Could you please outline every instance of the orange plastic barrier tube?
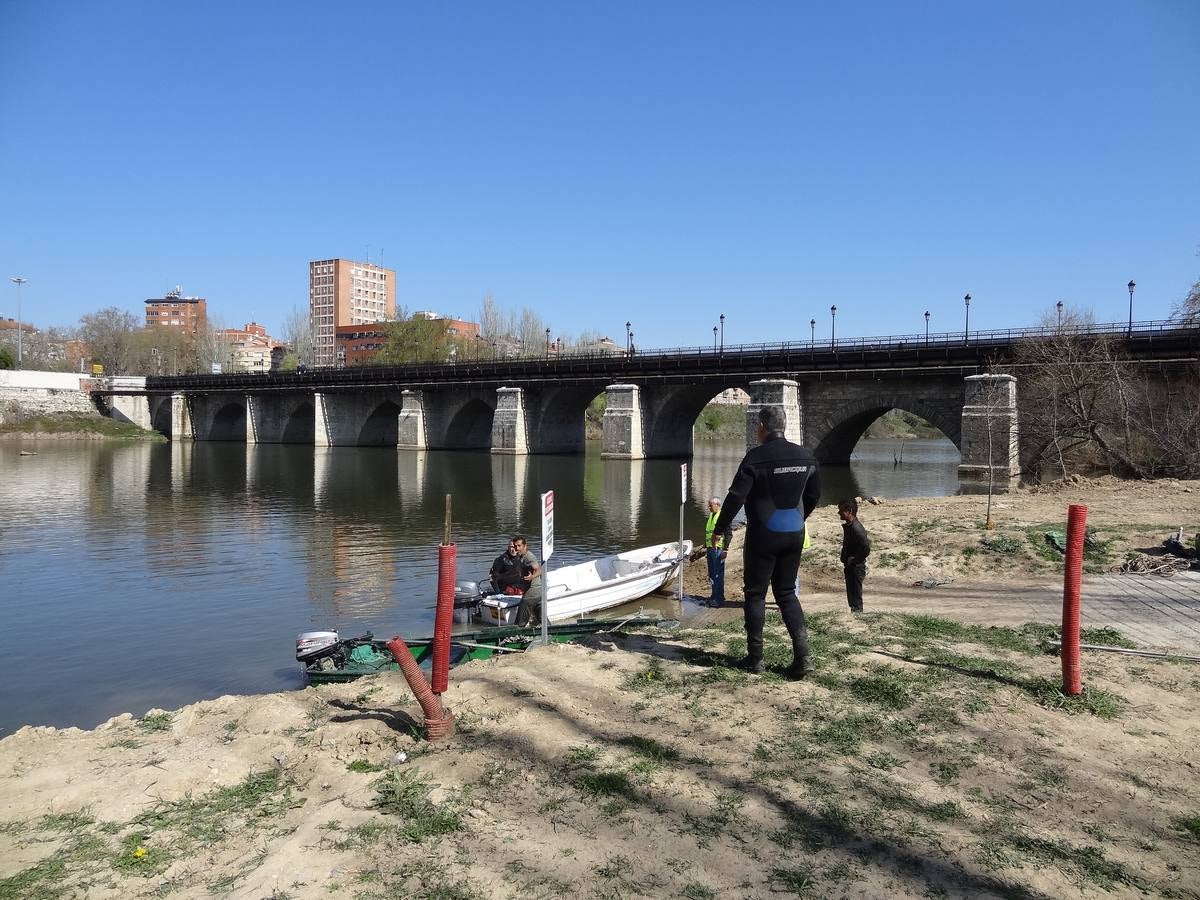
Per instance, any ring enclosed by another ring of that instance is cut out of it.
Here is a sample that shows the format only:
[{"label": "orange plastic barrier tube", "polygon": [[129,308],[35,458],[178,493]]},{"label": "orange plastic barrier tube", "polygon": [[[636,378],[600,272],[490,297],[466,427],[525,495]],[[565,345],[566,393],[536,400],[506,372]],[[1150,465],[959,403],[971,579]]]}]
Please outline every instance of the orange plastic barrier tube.
[{"label": "orange plastic barrier tube", "polygon": [[453,619],[456,567],[456,544],[443,544],[438,547],[438,588],[435,618],[431,681],[433,693],[440,695],[447,691],[450,653],[450,645]]},{"label": "orange plastic barrier tube", "polygon": [[1086,527],[1087,507],[1083,505],[1070,505],[1068,513],[1067,538],[1065,559],[1061,653],[1064,695],[1077,696],[1082,692],[1082,679],[1080,653],[1080,603],[1083,556]]},{"label": "orange plastic barrier tube", "polygon": [[438,740],[449,735],[452,729],[454,717],[449,711],[444,709],[439,698],[431,690],[418,664],[403,639],[397,636],[387,642],[387,647],[400,667],[410,688],[421,706],[425,721],[426,738],[431,741]]}]

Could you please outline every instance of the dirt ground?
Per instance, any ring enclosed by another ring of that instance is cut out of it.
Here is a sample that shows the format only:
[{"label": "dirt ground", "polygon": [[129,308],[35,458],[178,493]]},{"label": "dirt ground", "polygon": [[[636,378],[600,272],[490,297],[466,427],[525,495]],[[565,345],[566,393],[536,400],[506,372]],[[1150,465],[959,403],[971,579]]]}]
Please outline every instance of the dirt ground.
[{"label": "dirt ground", "polygon": [[[1083,698],[1062,695],[1060,663],[1041,646],[1047,628],[1000,628],[884,611],[855,617],[833,605],[810,618],[817,672],[800,684],[780,677],[791,651],[776,617],[769,621],[767,675],[749,676],[729,665],[745,649],[740,621],[700,616],[680,629],[608,636],[454,668],[446,701],[458,717],[455,735],[436,745],[418,739],[420,712],[399,673],[283,694],[221,698],[134,719],[123,715],[90,731],[27,727],[0,742],[0,898],[159,896],[426,898],[509,897],[1165,897],[1200,898],[1199,666],[1163,660],[1088,656]],[[993,532],[982,531],[983,497],[863,504],[863,519],[896,582],[926,578],[1055,577],[1055,564],[1028,535],[1064,522],[1068,502],[1084,502],[1106,550],[1090,564],[1114,567],[1129,549],[1153,546],[1181,526],[1200,531],[1200,484],[1129,485],[1101,479],[998,497]],[[812,524],[817,543],[804,574],[807,583],[834,576],[839,527],[830,510],[820,510]],[[979,542],[994,535],[1022,538],[1009,550],[987,551]],[[702,563],[692,566],[688,584],[705,590]],[[730,561],[731,597],[739,581],[736,551]],[[1120,634],[1093,635],[1111,645]]]}]

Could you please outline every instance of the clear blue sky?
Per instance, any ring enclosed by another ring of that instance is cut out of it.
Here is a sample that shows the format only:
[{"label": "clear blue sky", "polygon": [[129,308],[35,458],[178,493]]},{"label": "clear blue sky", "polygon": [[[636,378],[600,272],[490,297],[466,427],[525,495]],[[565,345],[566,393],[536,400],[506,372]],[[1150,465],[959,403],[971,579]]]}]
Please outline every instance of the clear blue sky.
[{"label": "clear blue sky", "polygon": [[3,0],[0,20],[0,316],[15,316],[14,274],[26,276],[22,316],[40,326],[74,324],[81,314],[110,304],[141,313],[143,301],[180,283],[228,325],[254,318],[277,330],[291,307],[307,308],[307,261],[335,256],[379,258],[399,272],[400,304],[472,316],[488,291],[505,307],[534,309],[558,332],[593,328],[621,337],[630,318],[641,347],[708,343],[719,313],[727,314],[726,342],[807,338],[810,316],[827,336],[830,304],[838,304],[838,336],[920,331],[929,308],[934,330],[960,328],[969,290],[972,329],[1026,325],[1061,298],[1111,322],[1126,319],[1126,281],[1136,279],[1135,318],[1163,318],[1200,273],[1200,4],[1196,0],[781,3],[280,3]]}]

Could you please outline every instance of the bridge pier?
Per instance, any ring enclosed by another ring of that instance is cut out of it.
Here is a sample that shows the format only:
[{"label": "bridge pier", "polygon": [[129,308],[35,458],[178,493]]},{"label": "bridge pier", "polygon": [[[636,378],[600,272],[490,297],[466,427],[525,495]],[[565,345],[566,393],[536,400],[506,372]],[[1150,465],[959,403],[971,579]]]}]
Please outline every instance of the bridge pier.
[{"label": "bridge pier", "polygon": [[961,425],[961,458],[958,474],[962,490],[966,493],[986,492],[991,478],[993,492],[1008,492],[1020,474],[1018,446],[1019,436],[1017,415],[1016,380],[1012,375],[970,375],[964,379],[965,391]]},{"label": "bridge pier", "polygon": [[149,398],[147,394],[139,395],[112,395],[108,397],[108,403],[109,417],[117,421],[130,423],[147,430],[152,430],[152,421]]},{"label": "bridge pier", "polygon": [[757,430],[759,422],[759,411],[766,406],[780,409],[785,423],[784,434],[786,439],[797,444],[803,444],[803,421],[798,382],[790,379],[764,379],[750,382],[751,401],[747,409],[746,431],[747,449],[751,449],[759,445]]},{"label": "bridge pier", "polygon": [[527,424],[523,389],[519,388],[499,387],[497,391],[497,402],[492,424],[491,441],[491,454],[528,454]]},{"label": "bridge pier", "polygon": [[424,407],[424,393],[420,391],[403,390],[401,394],[401,407],[398,419],[398,449],[415,450],[426,450],[428,446]]},{"label": "bridge pier", "polygon": [[606,407],[602,422],[602,458],[645,459],[645,449],[641,387],[631,384],[612,384],[606,388]]},{"label": "bridge pier", "polygon": [[186,394],[181,392],[171,394],[171,409],[170,438],[173,442],[194,440],[195,438],[189,400]]}]

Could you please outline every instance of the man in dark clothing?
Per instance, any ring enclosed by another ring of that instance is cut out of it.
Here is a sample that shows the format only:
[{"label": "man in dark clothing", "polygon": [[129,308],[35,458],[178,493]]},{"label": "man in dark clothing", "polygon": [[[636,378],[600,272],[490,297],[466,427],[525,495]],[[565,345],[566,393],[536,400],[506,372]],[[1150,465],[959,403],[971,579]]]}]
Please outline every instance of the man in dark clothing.
[{"label": "man in dark clothing", "polygon": [[786,674],[796,680],[811,672],[804,614],[797,596],[797,576],[805,532],[805,522],[817,504],[820,488],[817,462],[811,451],[783,438],[783,416],[778,408],[764,407],[759,411],[758,438],[761,445],[749,451],[741,462],[714,527],[715,533],[724,533],[744,504],[747,524],[744,551],[744,613],[748,655],[737,664],[750,672],[763,672],[763,635],[766,589],[770,585],[792,641],[794,659]]},{"label": "man in dark clothing", "polygon": [[[521,558],[517,551],[515,542],[510,539],[506,552],[497,557],[492,565],[489,576],[496,590],[502,593],[523,593],[524,587]],[[508,588],[518,589],[509,592]]]},{"label": "man in dark clothing", "polygon": [[871,548],[869,538],[862,523],[857,517],[858,509],[857,501],[852,498],[841,501],[838,505],[838,514],[843,523],[843,543],[841,553],[841,560],[843,564],[848,603],[852,612],[863,612],[863,596],[862,591],[866,570],[866,560]]}]

